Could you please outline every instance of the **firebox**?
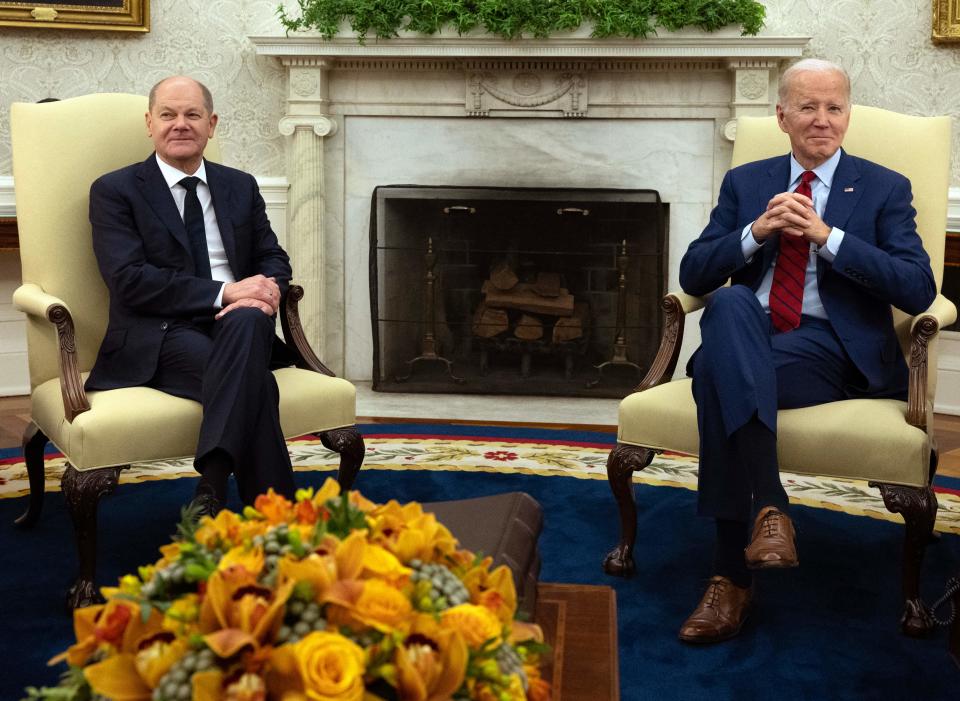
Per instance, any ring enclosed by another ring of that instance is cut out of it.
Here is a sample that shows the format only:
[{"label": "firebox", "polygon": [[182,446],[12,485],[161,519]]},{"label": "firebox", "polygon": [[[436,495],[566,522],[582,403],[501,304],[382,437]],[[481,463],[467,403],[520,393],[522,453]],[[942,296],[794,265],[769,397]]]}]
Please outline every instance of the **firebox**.
[{"label": "firebox", "polygon": [[668,205],[652,190],[383,186],[374,189],[370,229],[370,283],[374,349],[373,388],[378,391],[622,397],[636,387],[655,356],[661,332],[660,300],[666,289]]}]

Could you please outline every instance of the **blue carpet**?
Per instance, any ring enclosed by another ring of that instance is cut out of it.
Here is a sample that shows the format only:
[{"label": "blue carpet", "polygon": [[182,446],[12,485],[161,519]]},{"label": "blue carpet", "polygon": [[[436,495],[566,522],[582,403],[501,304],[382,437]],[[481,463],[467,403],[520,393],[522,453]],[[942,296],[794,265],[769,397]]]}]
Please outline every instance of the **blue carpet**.
[{"label": "blue carpet", "polygon": [[[639,574],[627,581],[604,576],[599,563],[618,535],[615,507],[606,482],[565,477],[364,470],[355,486],[374,501],[435,501],[521,490],[533,495],[545,509],[545,530],[540,542],[544,581],[611,585],[616,589],[619,621],[621,697],[624,701],[648,699],[909,699],[960,699],[960,673],[947,656],[944,629],[928,640],[908,640],[897,632],[901,525],[819,509],[794,507],[802,566],[798,570],[762,573],[757,577],[757,606],[739,638],[712,647],[686,647],[675,638],[678,626],[699,599],[711,559],[712,523],[694,517],[695,493],[682,489],[639,486]],[[0,700],[21,698],[24,685],[54,683],[61,668],[46,668],[45,661],[72,642],[71,623],[62,606],[62,594],[76,572],[72,532],[61,493],[48,493],[43,517],[35,529],[19,532],[8,525],[25,507],[25,498],[1,500],[0,585]],[[154,558],[158,547],[169,539],[180,508],[191,497],[192,479],[124,485],[101,508],[99,581],[106,584]],[[929,602],[939,596],[948,577],[960,571],[960,537],[946,536],[928,550],[924,594]],[[438,434],[444,427],[401,424],[397,432]],[[489,427],[455,426],[450,433],[489,435]],[[321,484],[325,473],[297,473],[300,484]],[[529,428],[539,437],[571,438],[570,433]],[[578,440],[609,442],[610,435],[593,433]],[[385,425],[375,425],[370,432],[391,433]],[[518,436],[520,429],[510,428],[500,435]]]}]

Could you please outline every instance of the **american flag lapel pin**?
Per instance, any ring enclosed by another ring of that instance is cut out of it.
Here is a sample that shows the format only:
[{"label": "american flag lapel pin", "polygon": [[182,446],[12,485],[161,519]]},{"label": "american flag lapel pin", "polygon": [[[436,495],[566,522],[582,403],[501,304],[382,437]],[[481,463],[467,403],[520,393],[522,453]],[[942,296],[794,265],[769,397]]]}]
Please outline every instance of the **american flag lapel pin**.
[{"label": "american flag lapel pin", "polygon": [[844,188],[843,192],[847,193],[854,192],[854,188],[852,187],[847,187],[845,188]]}]

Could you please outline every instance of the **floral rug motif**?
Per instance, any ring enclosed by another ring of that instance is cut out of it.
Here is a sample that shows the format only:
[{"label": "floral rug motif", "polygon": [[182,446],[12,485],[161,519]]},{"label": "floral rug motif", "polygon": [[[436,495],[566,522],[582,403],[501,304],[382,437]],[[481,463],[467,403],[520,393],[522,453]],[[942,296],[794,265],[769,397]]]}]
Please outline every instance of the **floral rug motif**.
[{"label": "floral rug motif", "polygon": [[[469,436],[365,435],[366,451],[363,469],[453,471],[528,474],[606,480],[605,464],[611,445],[603,443],[569,442],[560,440],[510,439]],[[793,503],[901,523],[901,517],[887,511],[877,490],[860,481],[783,473],[784,484]],[[695,456],[671,453],[657,455],[646,469],[634,475],[634,483],[696,489],[698,462]],[[295,471],[335,471],[340,459],[313,437],[305,437],[288,442]],[[121,473],[120,483],[196,477],[190,458],[136,464]],[[0,459],[0,498],[18,497],[30,492],[23,458]],[[960,533],[960,493],[951,489],[937,489],[939,507],[936,526],[941,532]],[[58,454],[49,454],[45,465],[47,490],[57,490],[66,461]]]}]

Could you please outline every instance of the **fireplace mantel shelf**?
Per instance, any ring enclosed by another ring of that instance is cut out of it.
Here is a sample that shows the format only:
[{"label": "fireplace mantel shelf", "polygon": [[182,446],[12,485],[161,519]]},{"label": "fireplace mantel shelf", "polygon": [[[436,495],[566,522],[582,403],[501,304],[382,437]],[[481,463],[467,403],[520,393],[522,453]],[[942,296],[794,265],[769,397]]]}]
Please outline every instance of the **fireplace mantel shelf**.
[{"label": "fireplace mantel shelf", "polygon": [[526,58],[583,59],[587,58],[682,59],[759,58],[778,59],[799,58],[810,37],[790,36],[771,36],[749,37],[725,34],[709,34],[688,32],[639,40],[601,39],[573,34],[554,37],[545,40],[527,39],[512,41],[489,35],[431,36],[416,35],[385,40],[369,39],[361,45],[355,37],[337,37],[328,41],[317,35],[271,36],[250,37],[258,54],[286,58],[316,57],[321,58]]}]

